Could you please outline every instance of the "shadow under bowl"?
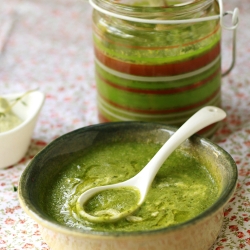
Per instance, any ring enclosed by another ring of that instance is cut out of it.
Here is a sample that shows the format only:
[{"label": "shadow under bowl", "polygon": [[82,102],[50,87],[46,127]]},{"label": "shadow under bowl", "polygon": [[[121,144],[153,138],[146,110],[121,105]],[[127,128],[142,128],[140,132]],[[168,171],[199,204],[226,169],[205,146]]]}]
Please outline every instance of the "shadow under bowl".
[{"label": "shadow under bowl", "polygon": [[37,154],[24,171],[21,177],[18,190],[20,203],[25,212],[39,224],[42,236],[48,245],[54,250],[78,250],[82,249],[87,250],[110,250],[114,249],[133,250],[145,249],[156,250],[174,250],[178,249],[193,250],[205,250],[212,246],[222,227],[224,207],[234,193],[237,181],[237,167],[231,156],[223,149],[209,140],[196,135],[185,141],[180,147],[196,155],[203,165],[212,167],[218,178],[221,185],[221,189],[219,197],[212,206],[211,206],[202,213],[194,218],[181,224],[160,229],[155,230],[131,232],[104,232],[75,229],[62,225],[54,220],[46,211],[43,205],[44,195],[59,172],[68,164],[90,147],[97,145],[101,142],[132,142],[134,141],[146,143],[148,141],[164,144],[176,129],[163,124],[144,122],[115,122],[113,123],[100,124],[81,128],[64,135],[55,140]]}]

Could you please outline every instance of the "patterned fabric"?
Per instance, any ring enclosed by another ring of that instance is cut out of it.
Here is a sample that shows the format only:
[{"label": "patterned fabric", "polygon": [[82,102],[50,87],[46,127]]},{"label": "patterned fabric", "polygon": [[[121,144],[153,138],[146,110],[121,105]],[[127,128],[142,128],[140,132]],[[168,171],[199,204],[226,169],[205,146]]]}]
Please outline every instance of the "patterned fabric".
[{"label": "patterned fabric", "polygon": [[[37,224],[24,213],[20,207],[16,190],[21,173],[32,157],[51,141],[59,136],[72,130],[98,122],[96,94],[94,58],[91,17],[91,8],[87,2],[72,0],[55,0],[51,1],[39,0],[1,0],[0,5],[0,94],[15,93],[38,88],[46,94],[46,101],[42,110],[27,153],[21,161],[15,165],[0,170],[0,250],[34,249],[45,250],[50,249],[42,239]],[[239,171],[239,181],[236,193],[225,208],[225,216],[222,231],[211,250],[250,249],[250,101],[250,77],[249,72],[250,50],[249,43],[250,39],[249,20],[250,2],[246,0],[237,1],[228,0],[223,4],[226,11],[238,6],[240,10],[240,25],[238,29],[237,44],[237,62],[233,71],[227,76],[222,79],[222,107],[227,111],[228,117],[213,139],[217,143],[230,153],[237,163]],[[230,31],[223,31],[222,48],[222,71],[226,70],[230,64],[232,43]]]}]

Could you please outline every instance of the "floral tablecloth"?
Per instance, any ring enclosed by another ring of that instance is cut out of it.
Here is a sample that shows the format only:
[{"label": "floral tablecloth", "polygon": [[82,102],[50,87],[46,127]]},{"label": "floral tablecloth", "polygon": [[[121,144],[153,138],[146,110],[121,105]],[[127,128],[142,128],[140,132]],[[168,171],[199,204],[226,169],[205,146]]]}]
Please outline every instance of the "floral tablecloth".
[{"label": "floral tablecloth", "polygon": [[[42,239],[37,224],[24,213],[20,207],[16,190],[20,176],[25,167],[35,154],[54,139],[63,134],[83,126],[98,123],[95,96],[95,87],[91,27],[91,8],[87,1],[67,0],[0,0],[0,94],[15,93],[38,88],[46,94],[46,100],[38,120],[27,154],[18,164],[0,170],[0,250],[29,249],[45,250],[50,249]],[[222,92],[223,106],[229,116],[223,126],[212,139],[229,152],[237,163],[239,174],[238,186],[235,194],[226,207],[223,228],[212,250],[227,249],[250,249],[250,28],[250,0],[226,0],[224,6],[226,10],[230,10],[238,6],[240,10],[240,24],[237,34],[237,61],[234,70],[227,76],[223,78]],[[226,30],[223,34],[223,70],[227,68],[231,61],[232,33]]]}]

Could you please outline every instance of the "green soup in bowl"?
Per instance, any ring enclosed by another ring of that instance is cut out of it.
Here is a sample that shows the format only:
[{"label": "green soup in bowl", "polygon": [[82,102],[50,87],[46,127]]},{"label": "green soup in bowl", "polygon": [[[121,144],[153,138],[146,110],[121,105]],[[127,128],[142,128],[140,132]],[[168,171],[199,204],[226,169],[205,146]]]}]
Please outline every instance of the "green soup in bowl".
[{"label": "green soup in bowl", "polygon": [[[208,249],[217,237],[223,221],[223,208],[234,192],[237,179],[237,168],[232,158],[223,149],[204,138],[194,136],[184,142],[164,163],[155,178],[145,201],[140,208],[130,215],[116,222],[108,223],[91,222],[81,217],[76,205],[76,201],[80,194],[86,190],[95,186],[112,184],[126,180],[137,174],[148,162],[176,129],[160,124],[141,122],[118,122],[116,123],[100,124],[82,128],[62,136],[51,143],[36,156],[26,168],[21,178],[19,186],[19,195],[21,204],[24,209],[41,227],[42,236],[52,249],[92,249],[134,249]],[[93,214],[104,212],[112,207],[112,212],[122,211],[135,203],[137,198],[136,194],[127,190],[121,190],[115,193],[100,194],[86,204],[85,210]]]}]

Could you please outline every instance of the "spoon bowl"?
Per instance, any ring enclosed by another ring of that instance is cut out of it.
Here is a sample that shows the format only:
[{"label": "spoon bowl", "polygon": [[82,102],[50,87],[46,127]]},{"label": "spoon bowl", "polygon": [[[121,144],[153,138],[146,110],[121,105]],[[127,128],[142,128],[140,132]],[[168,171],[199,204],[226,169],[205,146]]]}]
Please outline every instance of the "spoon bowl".
[{"label": "spoon bowl", "polygon": [[[155,155],[141,171],[136,175],[129,180],[111,185],[102,186],[93,188],[88,190],[80,195],[77,201],[76,207],[79,214],[84,218],[90,221],[95,222],[111,222],[116,221],[122,218],[127,216],[132,213],[139,208],[144,201],[153,180],[158,171],[164,162],[169,156],[178,146],[192,135],[207,126],[223,119],[226,117],[226,113],[220,108],[211,106],[208,106],[201,109],[197,112],[184,123],[170,138],[160,149]],[[98,216],[94,216],[85,211],[84,204],[88,202],[88,200],[97,194],[106,190],[122,188],[126,188],[127,187],[134,188],[140,192],[140,197],[137,204],[129,209],[124,211],[120,213],[119,212],[115,213]]]}]

